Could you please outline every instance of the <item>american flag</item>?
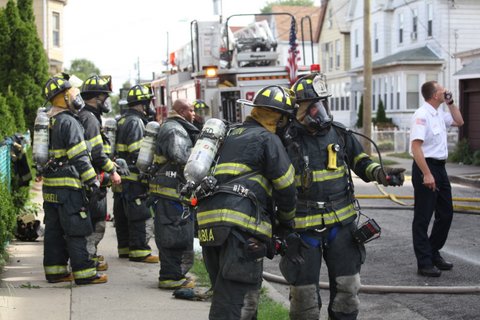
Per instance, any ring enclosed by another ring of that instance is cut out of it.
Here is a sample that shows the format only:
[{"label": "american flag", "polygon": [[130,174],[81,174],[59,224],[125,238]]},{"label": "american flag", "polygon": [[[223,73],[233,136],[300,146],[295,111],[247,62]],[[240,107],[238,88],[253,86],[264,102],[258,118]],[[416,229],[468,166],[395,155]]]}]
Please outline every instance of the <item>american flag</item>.
[{"label": "american flag", "polygon": [[297,63],[300,59],[297,41],[296,34],[296,21],[292,18],[291,26],[289,36],[289,43],[290,47],[288,51],[287,66],[288,75],[289,75],[290,84],[293,85],[296,80],[298,67]]}]

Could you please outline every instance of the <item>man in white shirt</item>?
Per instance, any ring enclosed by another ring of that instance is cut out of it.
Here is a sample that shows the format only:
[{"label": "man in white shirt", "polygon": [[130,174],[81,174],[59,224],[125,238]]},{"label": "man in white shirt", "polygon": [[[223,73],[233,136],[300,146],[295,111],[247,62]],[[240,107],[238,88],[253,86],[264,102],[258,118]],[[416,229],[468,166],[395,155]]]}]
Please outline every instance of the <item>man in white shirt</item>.
[{"label": "man in white shirt", "polygon": [[[453,216],[453,208],[451,187],[445,167],[445,163],[448,157],[447,138],[447,129],[451,126],[462,126],[464,122],[459,109],[454,103],[451,93],[435,81],[430,81],[423,84],[421,90],[425,103],[413,114],[410,133],[410,152],[414,160],[412,167],[412,181],[414,189],[414,217],[412,225],[413,244],[416,257],[419,275],[430,277],[439,277],[442,270],[452,270],[453,264],[444,260],[439,252],[445,243],[447,239]],[[435,219],[430,235],[428,235],[428,227],[434,211]],[[451,112],[445,112],[438,107],[445,102]]]}]

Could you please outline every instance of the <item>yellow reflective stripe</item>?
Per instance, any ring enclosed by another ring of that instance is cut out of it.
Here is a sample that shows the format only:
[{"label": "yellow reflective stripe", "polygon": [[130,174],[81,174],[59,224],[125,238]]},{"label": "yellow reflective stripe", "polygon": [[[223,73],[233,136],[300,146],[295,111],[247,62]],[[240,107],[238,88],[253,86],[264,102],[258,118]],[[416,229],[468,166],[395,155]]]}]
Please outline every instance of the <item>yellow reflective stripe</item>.
[{"label": "yellow reflective stripe", "polygon": [[176,288],[181,285],[186,281],[186,278],[183,278],[179,280],[161,280],[159,281],[159,285],[163,288]]},{"label": "yellow reflective stripe", "polygon": [[222,163],[217,165],[215,171],[215,175],[227,174],[232,175],[238,175],[252,171],[252,169],[246,165],[241,163]]},{"label": "yellow reflective stripe", "polygon": [[108,144],[103,144],[103,149],[106,154],[110,154],[112,149],[110,145]]},{"label": "yellow reflective stripe", "polygon": [[82,184],[80,180],[76,178],[69,177],[53,178],[48,178],[44,177],[43,180],[43,185],[49,187],[71,187],[80,189],[82,188]]},{"label": "yellow reflective stripe", "polygon": [[346,171],[345,170],[345,166],[341,166],[334,170],[327,170],[313,171],[313,182],[317,182],[331,180],[339,178],[344,176]]},{"label": "yellow reflective stripe", "polygon": [[269,181],[266,178],[259,174],[256,175],[248,179],[256,182],[264,189],[266,193],[270,196],[272,195],[272,188]]},{"label": "yellow reflective stripe", "polygon": [[140,141],[137,141],[129,145],[128,146],[127,151],[130,152],[130,153],[140,149],[142,140],[138,140]]},{"label": "yellow reflective stripe", "polygon": [[117,151],[122,152],[126,152],[127,150],[127,146],[124,144],[116,144],[115,146],[117,150]]},{"label": "yellow reflective stripe", "polygon": [[67,150],[67,155],[69,159],[71,159],[80,153],[88,149],[87,148],[85,141],[81,141],[81,142],[71,148]]},{"label": "yellow reflective stripe", "polygon": [[167,158],[162,155],[159,155],[155,154],[153,159],[153,163],[156,164],[160,164],[160,165],[165,163],[167,162]]},{"label": "yellow reflective stripe", "polygon": [[73,272],[74,278],[77,279],[86,279],[94,277],[97,275],[97,271],[96,268],[86,268],[88,269],[78,270]]},{"label": "yellow reflective stripe", "polygon": [[356,213],[353,204],[350,204],[345,207],[334,211],[336,212],[329,212],[311,215],[305,216],[295,216],[295,229],[303,229],[326,225],[325,226],[331,225],[335,223],[343,221],[355,215]]},{"label": "yellow reflective stripe", "polygon": [[66,265],[55,265],[51,266],[44,266],[44,270],[46,275],[61,275],[69,273],[68,268]]},{"label": "yellow reflective stripe", "polygon": [[87,181],[94,178],[96,175],[96,173],[93,168],[91,168],[81,174],[81,180],[83,181]]},{"label": "yellow reflective stripe", "polygon": [[118,248],[118,254],[129,254],[129,247],[124,247],[126,248]]},{"label": "yellow reflective stripe", "polygon": [[138,258],[145,257],[151,254],[151,250],[130,250],[128,253],[130,258]]},{"label": "yellow reflective stripe", "polygon": [[139,174],[132,172],[130,172],[130,175],[126,176],[122,176],[122,180],[128,180],[135,181],[137,182],[139,178]]},{"label": "yellow reflective stripe", "polygon": [[374,175],[373,177],[373,172],[377,167],[381,167],[380,166],[378,163],[372,162],[370,165],[369,164],[365,170],[365,173],[369,179],[369,180],[374,181],[375,179]]},{"label": "yellow reflective stripe", "polygon": [[176,189],[172,188],[165,187],[158,184],[156,184],[150,183],[149,188],[150,193],[152,193],[167,196],[173,198],[179,198],[180,195],[178,194]]},{"label": "yellow reflective stripe", "polygon": [[225,222],[240,226],[246,229],[258,234],[262,234],[270,238],[272,234],[272,228],[270,224],[264,221],[260,221],[258,224],[254,217],[247,215],[241,212],[229,209],[224,208],[222,209],[217,209],[208,211],[200,212],[197,215],[198,223],[199,227],[205,226],[211,223],[220,223]]},{"label": "yellow reflective stripe", "polygon": [[67,155],[66,149],[52,149],[54,150],[50,150],[50,152],[55,158],[59,158]]},{"label": "yellow reflective stripe", "polygon": [[295,217],[296,209],[295,207],[294,209],[288,212],[280,211],[279,209],[278,215],[285,219],[289,220],[294,218]]},{"label": "yellow reflective stripe", "polygon": [[103,166],[102,167],[103,170],[107,172],[111,172],[113,170],[114,166],[113,162],[109,159],[108,159],[107,163]]},{"label": "yellow reflective stripe", "polygon": [[279,190],[285,189],[294,183],[294,169],[292,165],[290,165],[286,173],[282,176],[272,181],[274,189]]},{"label": "yellow reflective stripe", "polygon": [[355,167],[358,162],[359,161],[365,158],[369,158],[369,156],[365,153],[361,152],[363,153],[361,153],[354,158],[354,162],[352,170],[354,167],[355,169]]},{"label": "yellow reflective stripe", "polygon": [[101,136],[100,134],[88,140],[90,143],[92,148],[100,144],[103,144],[103,141]]}]

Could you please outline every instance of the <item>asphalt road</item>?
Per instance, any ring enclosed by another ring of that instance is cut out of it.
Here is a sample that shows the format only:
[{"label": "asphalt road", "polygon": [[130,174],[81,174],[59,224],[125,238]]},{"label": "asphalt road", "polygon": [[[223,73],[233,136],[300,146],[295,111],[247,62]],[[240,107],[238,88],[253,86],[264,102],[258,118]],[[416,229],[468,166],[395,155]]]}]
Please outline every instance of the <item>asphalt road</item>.
[{"label": "asphalt road", "polygon": [[[381,237],[366,244],[367,252],[366,263],[362,266],[361,277],[362,285],[433,287],[437,286],[446,287],[480,286],[480,245],[479,241],[480,223],[480,214],[455,213],[448,240],[442,252],[445,259],[454,263],[453,271],[444,271],[440,278],[427,278],[417,275],[416,261],[414,256],[411,235],[412,209],[394,203],[389,200],[367,199],[360,199],[362,212],[375,219],[382,229]],[[380,319],[402,320],[407,319],[449,320],[454,319],[480,319],[480,311],[479,294],[426,293],[360,293],[361,307],[359,319],[371,320]],[[479,189],[452,184],[453,198],[480,198]],[[357,178],[354,182],[357,195],[372,195],[381,193],[375,184],[367,184]],[[385,191],[396,195],[413,196],[413,188],[409,180],[400,188],[381,188]],[[272,261],[265,259],[265,271],[279,276],[278,258]],[[327,319],[326,310],[329,299],[329,290],[321,290],[322,303],[321,319]],[[288,300],[288,286],[270,282],[273,286],[284,298]],[[322,266],[320,282],[328,282],[326,265]],[[479,207],[479,203],[453,202],[455,203]],[[413,199],[401,200],[408,204],[413,204]]]}]

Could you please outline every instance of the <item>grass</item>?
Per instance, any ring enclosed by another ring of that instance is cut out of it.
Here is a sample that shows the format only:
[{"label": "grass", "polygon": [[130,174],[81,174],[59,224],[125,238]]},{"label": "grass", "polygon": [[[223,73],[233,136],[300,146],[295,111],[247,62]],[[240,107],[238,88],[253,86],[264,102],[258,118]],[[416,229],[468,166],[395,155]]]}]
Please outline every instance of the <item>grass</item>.
[{"label": "grass", "polygon": [[408,152],[405,152],[401,153],[392,153],[388,154],[389,157],[393,157],[406,159],[410,159],[412,158],[410,154]]},{"label": "grass", "polygon": [[[260,301],[258,311],[258,319],[267,320],[289,320],[288,311],[282,304],[275,301],[268,297],[267,290],[264,288],[261,289]],[[202,256],[200,254],[196,254],[194,264],[190,271],[197,277],[196,281],[201,286],[210,287],[210,280],[204,264]]]}]

